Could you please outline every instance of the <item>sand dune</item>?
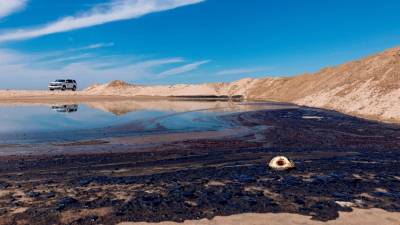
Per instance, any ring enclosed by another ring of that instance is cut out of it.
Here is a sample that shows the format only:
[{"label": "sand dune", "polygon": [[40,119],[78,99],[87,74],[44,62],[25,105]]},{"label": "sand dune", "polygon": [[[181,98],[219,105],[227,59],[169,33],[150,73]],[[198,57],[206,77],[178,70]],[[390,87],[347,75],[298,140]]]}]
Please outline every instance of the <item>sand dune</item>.
[{"label": "sand dune", "polygon": [[195,85],[149,86],[131,85],[117,80],[107,84],[90,86],[85,92],[89,94],[102,95],[143,96],[175,96],[198,95],[241,95],[248,99],[255,99],[290,102],[302,105],[332,109],[349,114],[387,121],[400,121],[400,46],[357,61],[350,62],[336,67],[326,68],[314,74],[307,74],[286,78],[244,79],[230,83],[214,83]]},{"label": "sand dune", "polygon": [[247,99],[289,102],[302,105],[336,110],[345,113],[383,121],[400,122],[400,46],[366,58],[334,67],[326,68],[314,74],[305,74],[293,77],[283,78],[272,78],[254,79],[248,78],[229,83],[211,83],[194,85],[186,84],[149,86],[129,84],[122,81],[114,81],[107,84],[94,85],[89,87],[84,91],[76,92],[19,91],[11,90],[0,91],[0,102],[13,102],[17,101],[21,102],[43,101],[52,102],[61,101],[76,102],[117,98],[148,97],[182,96],[205,95],[227,96],[240,95]]}]

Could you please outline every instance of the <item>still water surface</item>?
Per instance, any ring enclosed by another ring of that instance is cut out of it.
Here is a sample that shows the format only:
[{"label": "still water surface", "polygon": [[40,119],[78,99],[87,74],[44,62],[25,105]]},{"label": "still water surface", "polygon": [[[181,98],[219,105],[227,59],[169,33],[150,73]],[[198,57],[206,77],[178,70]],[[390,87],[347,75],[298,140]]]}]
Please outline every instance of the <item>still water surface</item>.
[{"label": "still water surface", "polygon": [[78,104],[28,104],[0,105],[0,144],[30,143],[64,141],[75,141],[85,139],[92,139],[108,137],[132,136],[155,133],[218,130],[232,126],[229,122],[222,120],[219,116],[231,113],[269,108],[282,107],[282,105],[268,103],[258,104],[238,102],[216,101],[189,101],[145,100],[139,101],[94,102]]}]

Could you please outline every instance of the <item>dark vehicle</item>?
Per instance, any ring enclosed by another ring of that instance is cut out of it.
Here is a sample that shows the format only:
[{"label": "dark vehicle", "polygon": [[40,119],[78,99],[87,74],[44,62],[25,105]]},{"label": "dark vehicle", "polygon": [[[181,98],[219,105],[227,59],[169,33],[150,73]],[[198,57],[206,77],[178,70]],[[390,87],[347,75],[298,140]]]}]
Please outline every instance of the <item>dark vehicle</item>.
[{"label": "dark vehicle", "polygon": [[75,80],[69,79],[59,79],[53,82],[50,82],[48,87],[50,91],[59,90],[66,91],[64,90],[69,90],[76,91],[77,89],[77,84]]}]

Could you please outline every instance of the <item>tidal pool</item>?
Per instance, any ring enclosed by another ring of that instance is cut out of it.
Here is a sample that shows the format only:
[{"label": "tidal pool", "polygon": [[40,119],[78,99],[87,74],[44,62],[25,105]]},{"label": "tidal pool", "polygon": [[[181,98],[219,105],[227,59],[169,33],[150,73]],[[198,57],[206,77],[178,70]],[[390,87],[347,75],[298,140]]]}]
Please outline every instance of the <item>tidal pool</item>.
[{"label": "tidal pool", "polygon": [[0,144],[15,144],[65,141],[76,141],[86,139],[95,139],[108,137],[133,136],[156,133],[171,132],[204,131],[224,129],[231,126],[230,122],[222,120],[219,116],[230,113],[263,109],[270,109],[286,107],[292,107],[287,105],[274,103],[256,103],[221,101],[183,101],[161,100],[137,100],[133,101],[119,101],[99,102],[47,104],[0,104]]}]

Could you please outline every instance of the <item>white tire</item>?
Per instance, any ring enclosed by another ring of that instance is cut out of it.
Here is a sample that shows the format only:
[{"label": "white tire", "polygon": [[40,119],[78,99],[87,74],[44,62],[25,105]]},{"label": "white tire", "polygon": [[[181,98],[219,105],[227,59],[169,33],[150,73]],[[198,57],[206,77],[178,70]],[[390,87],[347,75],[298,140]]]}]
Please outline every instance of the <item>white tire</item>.
[{"label": "white tire", "polygon": [[278,170],[286,170],[293,169],[295,166],[294,162],[288,159],[287,157],[283,156],[276,156],[270,161],[269,166],[271,169]]}]

